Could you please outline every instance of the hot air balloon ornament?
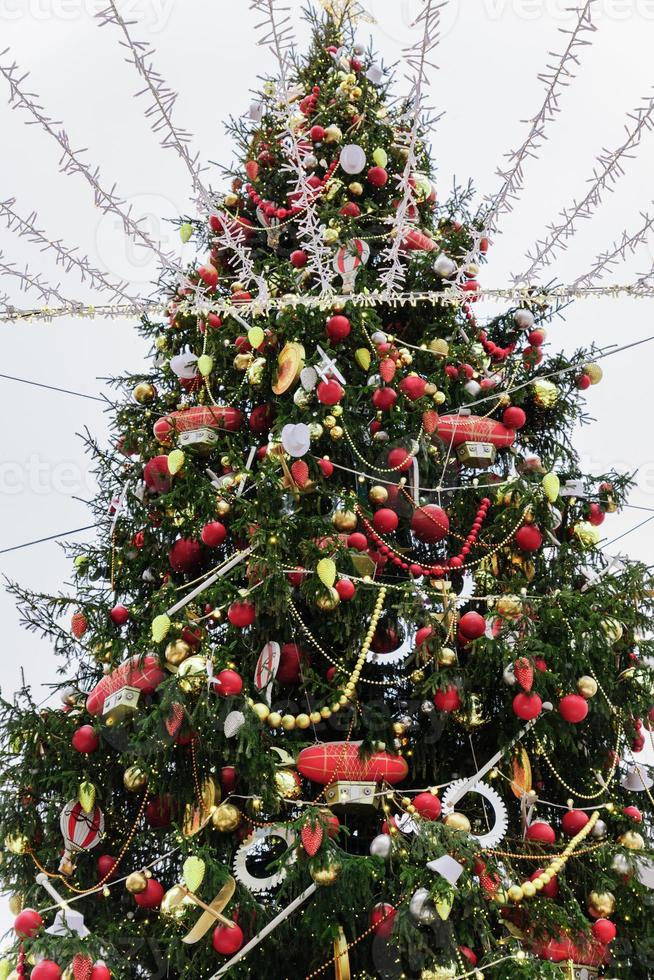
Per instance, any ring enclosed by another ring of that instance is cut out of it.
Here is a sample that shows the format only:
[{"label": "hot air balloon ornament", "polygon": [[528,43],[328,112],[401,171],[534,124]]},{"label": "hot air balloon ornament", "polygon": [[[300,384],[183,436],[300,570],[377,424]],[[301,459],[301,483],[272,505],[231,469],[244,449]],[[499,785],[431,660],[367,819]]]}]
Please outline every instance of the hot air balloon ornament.
[{"label": "hot air balloon ornament", "polygon": [[94,807],[91,812],[87,814],[78,800],[74,799],[68,802],[61,811],[60,825],[65,845],[65,850],[59,866],[60,873],[67,875],[72,874],[75,868],[73,860],[75,854],[91,850],[100,842],[104,833],[104,815],[98,806]]},{"label": "hot air balloon ornament", "polygon": [[370,255],[370,248],[367,242],[361,239],[354,239],[346,245],[339,248],[336,253],[334,260],[334,269],[343,278],[343,294],[350,294],[354,292],[356,277],[361,267],[368,262]]}]

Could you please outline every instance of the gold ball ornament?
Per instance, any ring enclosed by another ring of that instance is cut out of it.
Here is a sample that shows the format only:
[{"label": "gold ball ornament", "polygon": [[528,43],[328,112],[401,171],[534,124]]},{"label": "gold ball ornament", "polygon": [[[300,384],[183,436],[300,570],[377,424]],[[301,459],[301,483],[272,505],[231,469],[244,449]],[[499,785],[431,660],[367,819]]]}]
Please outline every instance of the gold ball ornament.
[{"label": "gold ball ornament", "polygon": [[316,600],[316,607],[323,612],[330,612],[336,609],[340,602],[340,597],[335,588],[329,588],[326,593],[319,595]]},{"label": "gold ball ornament", "polygon": [[590,378],[592,386],[600,383],[603,377],[603,370],[596,362],[590,362],[583,365],[583,372]]},{"label": "gold ball ornament", "polygon": [[242,817],[238,808],[232,804],[228,803],[222,803],[214,809],[212,816],[212,823],[214,828],[220,832],[225,833],[232,832],[237,829],[241,822]]},{"label": "gold ball ornament", "polygon": [[164,917],[175,920],[179,920],[183,918],[193,904],[188,898],[186,891],[182,885],[175,885],[166,892],[162,900],[160,908],[161,913]]},{"label": "gold ball ornament", "polygon": [[556,385],[549,381],[540,379],[533,382],[532,387],[535,403],[540,407],[548,409],[553,407],[559,399],[559,390]]},{"label": "gold ball ornament", "polygon": [[356,197],[362,196],[364,192],[364,186],[359,182],[356,181],[351,183],[348,187],[350,194]]},{"label": "gold ball ornament", "polygon": [[11,895],[8,902],[9,911],[16,917],[22,910],[24,906],[24,896],[20,893]]},{"label": "gold ball ornament", "polygon": [[456,652],[453,649],[445,647],[440,650],[437,655],[437,662],[439,666],[448,667],[454,666],[458,660]]},{"label": "gold ball ornament", "polygon": [[482,702],[478,695],[472,694],[467,705],[464,709],[456,711],[454,715],[455,720],[467,731],[473,731],[487,724],[490,719],[484,714]]},{"label": "gold ball ornament", "polygon": [[455,811],[445,816],[444,821],[443,821],[448,828],[466,833],[470,833],[471,827],[471,823],[466,815],[457,811]]},{"label": "gold ball ornament", "polygon": [[447,357],[449,353],[449,343],[445,340],[440,338],[436,338],[429,342],[429,350],[436,355],[443,358]]},{"label": "gold ball ornament", "polygon": [[614,895],[610,892],[602,892],[592,891],[588,898],[588,907],[590,911],[599,917],[609,917],[614,913],[616,906],[616,900]]},{"label": "gold ball ornament", "polygon": [[301,780],[297,772],[291,769],[281,769],[276,771],[274,778],[276,790],[280,797],[287,800],[295,800],[300,798],[301,794]]},{"label": "gold ball ornament", "polygon": [[145,382],[141,382],[134,387],[132,394],[135,401],[140,404],[146,404],[152,401],[156,395],[156,389],[152,384]]},{"label": "gold ball ornament", "polygon": [[220,516],[225,516],[230,513],[231,509],[230,503],[226,500],[220,497],[216,502],[215,507],[216,513]]},{"label": "gold ball ornament", "polygon": [[342,439],[344,435],[344,429],[338,425],[333,427],[330,431],[330,438],[335,441],[338,441]]},{"label": "gold ball ornament", "polygon": [[621,835],[618,839],[618,843],[625,848],[636,851],[644,850],[645,846],[645,842],[643,836],[638,832],[630,830]]},{"label": "gold ball ornament", "polygon": [[596,695],[598,690],[598,685],[594,678],[590,676],[581,676],[577,682],[577,690],[586,700],[590,699]]},{"label": "gold ball ornament", "polygon": [[335,860],[331,860],[325,867],[310,870],[311,877],[316,884],[323,887],[331,886],[335,884],[339,877],[342,869],[340,864]]},{"label": "gold ball ornament", "polygon": [[267,704],[263,703],[255,703],[252,707],[252,709],[257,716],[262,722],[266,720],[270,714],[270,709]]},{"label": "gold ball ornament", "polygon": [[123,782],[125,789],[129,792],[137,792],[143,789],[147,784],[147,775],[139,766],[130,766],[125,772],[123,776]]},{"label": "gold ball ornament", "polygon": [[193,656],[184,661],[180,666],[177,675],[178,682],[181,690],[188,694],[199,694],[207,683],[207,663],[206,658],[199,656]]},{"label": "gold ball ornament", "polygon": [[601,532],[599,528],[586,521],[582,521],[574,525],[573,530],[574,535],[583,547],[589,549],[597,546],[601,538]]},{"label": "gold ball ornament", "polygon": [[333,514],[332,521],[335,528],[340,532],[345,532],[350,533],[356,528],[358,519],[356,514],[352,511],[337,511]]},{"label": "gold ball ornament", "polygon": [[29,849],[29,840],[26,835],[18,833],[14,833],[6,836],[4,840],[4,845],[6,850],[15,855],[24,855]]},{"label": "gold ball ornament", "polygon": [[128,892],[133,895],[142,893],[146,890],[148,882],[146,875],[142,872],[139,871],[130,873],[125,882],[125,887]]},{"label": "gold ball ornament", "polygon": [[623,635],[624,629],[621,623],[617,620],[613,618],[608,618],[602,622],[602,628],[610,644],[617,644],[621,639]]},{"label": "gold ball ornament", "polygon": [[369,489],[368,498],[372,504],[378,506],[385,504],[387,502],[389,494],[386,487],[379,485],[374,485]]},{"label": "gold ball ornament", "polygon": [[164,656],[167,663],[173,666],[178,666],[191,656],[193,651],[190,645],[184,639],[179,638],[170,642],[166,647]]},{"label": "gold ball ornament", "polygon": [[506,618],[518,618],[522,613],[522,601],[519,596],[511,595],[507,595],[499,598],[496,602],[495,607],[497,612]]}]

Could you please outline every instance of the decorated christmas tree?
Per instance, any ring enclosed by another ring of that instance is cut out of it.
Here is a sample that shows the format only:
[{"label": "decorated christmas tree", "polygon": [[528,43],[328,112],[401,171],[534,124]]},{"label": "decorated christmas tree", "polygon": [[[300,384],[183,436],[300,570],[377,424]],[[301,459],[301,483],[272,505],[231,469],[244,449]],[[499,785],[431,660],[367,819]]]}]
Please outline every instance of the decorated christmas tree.
[{"label": "decorated christmas tree", "polygon": [[14,943],[0,976],[85,980],[114,978],[307,977],[651,977],[653,952],[650,777],[638,758],[654,700],[651,671],[652,584],[645,566],[604,556],[600,526],[623,502],[630,481],[619,473],[583,474],[571,438],[585,415],[585,391],[603,376],[593,350],[565,357],[547,348],[547,328],[558,303],[528,289],[500,315],[480,317],[478,273],[490,243],[485,211],[473,213],[471,189],[437,190],[422,85],[438,25],[438,8],[424,4],[421,41],[407,57],[417,81],[407,100],[392,96],[392,76],[361,43],[358,5],[342,1],[312,15],[313,43],[303,59],[289,48],[283,23],[269,27],[280,68],[233,132],[239,159],[225,177],[226,192],[199,196],[203,219],[181,218],[180,236],[197,244],[198,262],[161,282],[162,315],[149,311],[138,328],[153,345],[149,370],[115,380],[114,445],[87,444],[97,463],[96,542],[72,549],[75,587],[54,598],[12,586],[27,626],[50,639],[61,666],[60,702],[40,708],[27,689],[1,706],[3,882],[16,915]]}]

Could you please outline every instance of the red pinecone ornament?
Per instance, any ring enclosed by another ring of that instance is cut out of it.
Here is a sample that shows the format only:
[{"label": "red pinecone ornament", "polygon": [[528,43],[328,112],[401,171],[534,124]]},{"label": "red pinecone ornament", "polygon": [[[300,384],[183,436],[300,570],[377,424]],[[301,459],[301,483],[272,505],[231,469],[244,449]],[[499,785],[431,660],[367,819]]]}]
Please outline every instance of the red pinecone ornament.
[{"label": "red pinecone ornament", "polygon": [[379,374],[386,383],[390,383],[394,378],[396,371],[396,365],[394,359],[387,357],[381,360],[379,368]]},{"label": "red pinecone ornament", "polygon": [[165,720],[165,725],[169,735],[174,738],[179,732],[182,726],[184,719],[184,709],[180,703],[173,703],[170,708],[169,714]]},{"label": "red pinecone ornament", "polygon": [[317,822],[313,824],[307,823],[301,828],[301,840],[306,853],[311,857],[315,856],[321,845],[324,836],[322,826]]},{"label": "red pinecone ornament", "polygon": [[91,980],[93,969],[93,960],[88,956],[78,952],[73,958],[72,965],[72,971],[74,980]]},{"label": "red pinecone ornament", "polygon": [[423,428],[426,434],[429,435],[433,434],[436,430],[438,426],[439,417],[437,412],[434,410],[427,410],[422,415]]},{"label": "red pinecone ornament", "polygon": [[297,460],[290,466],[291,473],[296,483],[299,487],[305,487],[309,480],[309,468],[307,464],[304,460]]},{"label": "red pinecone ornament", "polygon": [[516,660],[514,666],[514,672],[517,680],[526,693],[532,690],[534,678],[534,671],[533,666],[527,658],[523,657]]},{"label": "red pinecone ornament", "polygon": [[499,885],[499,881],[498,877],[483,870],[479,877],[480,884],[485,894],[491,897],[497,892]]},{"label": "red pinecone ornament", "polygon": [[81,639],[88,629],[88,621],[84,613],[80,612],[77,612],[73,614],[71,621],[71,631],[76,639]]}]

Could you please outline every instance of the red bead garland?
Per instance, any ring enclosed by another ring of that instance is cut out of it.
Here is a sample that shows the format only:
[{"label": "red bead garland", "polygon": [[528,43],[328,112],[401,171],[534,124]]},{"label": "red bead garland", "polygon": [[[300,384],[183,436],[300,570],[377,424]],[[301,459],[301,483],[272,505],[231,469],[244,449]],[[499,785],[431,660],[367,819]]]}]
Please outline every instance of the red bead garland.
[{"label": "red bead garland", "polygon": [[[294,205],[290,207],[281,207],[274,202],[263,199],[251,184],[246,184],[246,191],[255,207],[260,208],[266,217],[283,220],[297,216],[304,210],[301,206]],[[338,166],[338,159],[330,164],[323,178],[315,178],[316,182],[314,199],[317,199],[324,191],[327,184]]]},{"label": "red bead garland", "polygon": [[[486,518],[491,502],[489,498],[483,498],[472,526],[458,555],[452,557],[437,565],[426,566],[416,562],[407,562],[393,551],[380,536],[358,506],[357,511],[367,533],[374,543],[378,546],[380,554],[388,559],[399,568],[406,571],[414,577],[425,575],[438,578],[442,577],[450,571],[463,569],[465,559],[475,545],[480,531]],[[438,524],[437,520],[433,518],[434,522]]]}]

